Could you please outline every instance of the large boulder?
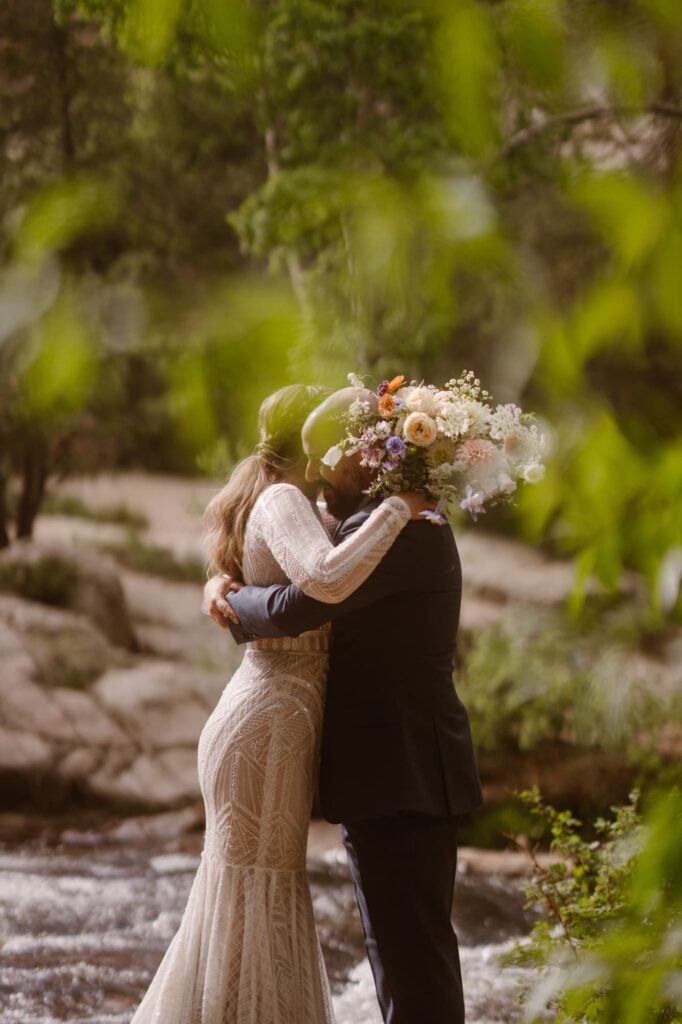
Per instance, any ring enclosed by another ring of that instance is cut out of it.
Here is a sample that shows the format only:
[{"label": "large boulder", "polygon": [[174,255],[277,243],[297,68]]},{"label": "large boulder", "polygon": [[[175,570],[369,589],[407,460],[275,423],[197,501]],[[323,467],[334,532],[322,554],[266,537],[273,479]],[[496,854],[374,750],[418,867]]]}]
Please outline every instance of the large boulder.
[{"label": "large boulder", "polygon": [[7,808],[29,804],[45,807],[85,801],[163,810],[201,799],[196,766],[198,737],[226,682],[224,674],[204,672],[190,665],[136,657],[112,645],[84,615],[0,593],[0,799]]},{"label": "large boulder", "polygon": [[83,613],[104,635],[111,643],[134,651],[137,645],[123,590],[115,563],[109,557],[78,547],[40,543],[30,540],[16,541],[0,553],[0,591],[13,593],[28,600]]}]

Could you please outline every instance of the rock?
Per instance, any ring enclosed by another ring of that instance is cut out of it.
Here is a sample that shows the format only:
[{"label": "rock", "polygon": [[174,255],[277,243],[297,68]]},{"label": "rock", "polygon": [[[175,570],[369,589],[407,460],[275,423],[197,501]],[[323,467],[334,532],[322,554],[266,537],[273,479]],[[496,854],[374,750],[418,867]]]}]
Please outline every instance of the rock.
[{"label": "rock", "polygon": [[478,597],[465,587],[463,591],[460,618],[460,628],[465,632],[472,632],[476,630],[483,629],[497,622],[509,612],[509,604],[496,600],[488,600]]},{"label": "rock", "polygon": [[0,771],[11,772],[20,770],[24,772],[41,772],[53,762],[53,753],[49,744],[39,737],[29,732],[8,728],[3,725],[0,729]]},{"label": "rock", "polygon": [[142,751],[158,750],[185,745],[195,746],[206,719],[213,709],[225,685],[224,678],[168,662],[148,660],[131,669],[109,671],[94,684],[93,691],[102,705],[121,725]]},{"label": "rock", "polygon": [[225,674],[225,679],[237,668],[244,650],[233,643],[229,632],[220,630],[207,616],[201,614],[202,587],[197,584],[161,579],[122,569],[121,580],[129,609],[133,618],[141,651],[168,660],[179,660],[200,666],[220,668]]},{"label": "rock", "polygon": [[[156,659],[132,661],[131,656],[110,645],[83,614],[0,594],[0,790],[9,807],[22,798],[42,804],[98,800],[161,809],[200,799],[197,771],[197,740],[225,684],[224,676]],[[94,683],[89,678],[91,672],[101,673]]]},{"label": "rock", "polygon": [[44,690],[33,682],[28,676],[10,674],[4,671],[0,679],[0,707],[2,711],[3,722],[11,728],[41,734],[48,740],[53,739],[72,740],[76,737],[72,724],[65,720],[63,711],[49,700]]},{"label": "rock", "polygon": [[127,769],[111,771],[105,767],[90,777],[90,786],[93,792],[122,801],[149,806],[175,806],[189,800],[195,800],[201,795],[198,780],[196,747],[174,747],[149,754],[140,754]]},{"label": "rock", "polygon": [[564,858],[555,853],[537,850],[532,855],[522,850],[500,850],[461,846],[458,850],[458,870],[459,874],[493,875],[507,877],[526,877],[533,874],[534,861],[545,870],[555,863],[566,862]]},{"label": "rock", "polygon": [[96,701],[86,694],[62,688],[47,689],[36,684],[28,678],[13,678],[4,673],[0,679],[0,706],[5,724],[12,728],[30,731],[49,743],[59,745],[97,747],[130,744],[130,739],[115,721],[98,707]]},{"label": "rock", "polygon": [[188,833],[201,830],[204,826],[204,813],[203,802],[198,802],[180,810],[151,815],[140,816],[129,818],[106,830],[105,834],[108,841],[127,843],[131,842],[166,841]]},{"label": "rock", "polygon": [[136,649],[136,642],[123,591],[114,562],[107,557],[81,548],[59,546],[27,540],[16,542],[0,553],[0,590],[10,591],[29,600],[38,601],[83,613],[113,644],[132,650]]},{"label": "rock", "polygon": [[55,705],[62,712],[64,719],[72,724],[72,735],[77,735],[83,744],[89,747],[104,747],[130,745],[130,737],[99,703],[95,697],[85,693],[61,688],[55,691],[50,695]]},{"label": "rock", "polygon": [[118,648],[113,648],[84,615],[59,609],[0,593],[0,658],[5,676],[28,676],[47,687],[85,688],[110,665],[126,663],[127,655]]},{"label": "rock", "polygon": [[507,802],[521,790],[537,786],[547,802],[561,807],[590,808],[625,802],[637,776],[638,768],[624,752],[580,748],[558,743],[551,748],[522,753],[501,753],[480,752],[477,758],[486,806]]},{"label": "rock", "polygon": [[58,765],[57,770],[63,778],[75,781],[88,778],[95,772],[102,760],[102,751],[94,747],[78,747],[68,752]]},{"label": "rock", "polygon": [[[538,550],[515,541],[480,531],[463,530],[457,534],[457,542],[462,564],[465,604],[469,595],[485,600],[503,603],[510,602],[533,605],[561,605],[568,599],[574,586],[575,572],[573,563],[568,560],[550,559]],[[638,588],[635,575],[625,573],[620,588],[630,594]],[[588,592],[597,592],[600,586],[593,580],[587,584]]]},{"label": "rock", "polygon": [[0,593],[0,664],[2,668],[2,678],[23,678],[31,675],[34,668],[34,662],[20,634],[13,626],[14,613],[21,610],[23,603],[15,599],[5,597]]}]

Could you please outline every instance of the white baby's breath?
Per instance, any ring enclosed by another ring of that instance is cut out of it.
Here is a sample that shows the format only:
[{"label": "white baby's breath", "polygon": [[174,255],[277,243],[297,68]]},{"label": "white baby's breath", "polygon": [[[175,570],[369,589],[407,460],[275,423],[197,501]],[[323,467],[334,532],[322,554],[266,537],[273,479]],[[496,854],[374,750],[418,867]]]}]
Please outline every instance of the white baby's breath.
[{"label": "white baby's breath", "polygon": [[545,474],[545,468],[543,464],[534,462],[525,466],[522,472],[523,479],[527,482],[532,483],[536,483],[543,479]]},{"label": "white baby's breath", "polygon": [[439,403],[437,415],[437,425],[440,433],[446,437],[454,439],[466,434],[470,426],[470,418],[465,403],[457,401]]}]

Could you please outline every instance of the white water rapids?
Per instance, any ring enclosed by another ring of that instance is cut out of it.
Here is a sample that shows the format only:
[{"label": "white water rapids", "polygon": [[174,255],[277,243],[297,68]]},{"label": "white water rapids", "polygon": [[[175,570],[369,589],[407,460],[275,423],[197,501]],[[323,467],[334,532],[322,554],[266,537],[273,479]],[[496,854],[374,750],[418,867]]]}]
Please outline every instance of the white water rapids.
[{"label": "white water rapids", "polygon": [[[180,920],[198,860],[196,842],[183,850],[135,846],[49,847],[33,843],[0,849],[0,1022],[12,1024],[127,1024]],[[518,990],[528,971],[499,965],[499,956],[528,925],[518,881],[500,877],[464,875],[458,879],[454,915],[460,943],[469,1024],[509,1024],[519,1019]],[[332,984],[338,1024],[381,1024],[347,870],[337,857],[311,857],[310,867],[316,915]]]}]

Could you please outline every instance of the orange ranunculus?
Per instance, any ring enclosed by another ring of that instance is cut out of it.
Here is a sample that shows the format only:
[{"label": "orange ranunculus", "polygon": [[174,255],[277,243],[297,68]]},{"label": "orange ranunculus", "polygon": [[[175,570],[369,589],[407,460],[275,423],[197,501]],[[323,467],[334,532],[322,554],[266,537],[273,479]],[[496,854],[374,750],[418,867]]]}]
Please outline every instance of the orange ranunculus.
[{"label": "orange ranunculus", "polygon": [[382,417],[387,419],[391,417],[395,410],[395,403],[393,397],[387,392],[378,400],[378,409],[379,413]]},{"label": "orange ranunculus", "polygon": [[388,385],[387,392],[389,395],[394,393],[397,390],[404,384],[405,380],[405,375],[400,375],[395,377],[390,381]]}]

